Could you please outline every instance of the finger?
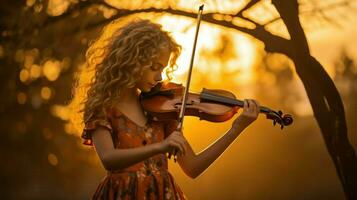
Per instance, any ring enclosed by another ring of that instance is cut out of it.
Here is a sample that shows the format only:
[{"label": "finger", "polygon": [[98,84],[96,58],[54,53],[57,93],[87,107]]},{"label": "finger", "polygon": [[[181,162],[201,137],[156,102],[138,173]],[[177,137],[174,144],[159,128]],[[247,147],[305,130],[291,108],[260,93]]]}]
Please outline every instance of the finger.
[{"label": "finger", "polygon": [[180,137],[180,134],[176,131],[175,131],[171,133],[169,137],[171,141],[172,140],[174,139],[175,141],[175,137],[176,138]]},{"label": "finger", "polygon": [[253,106],[252,105],[253,109],[253,112],[256,113],[257,113],[258,110],[257,105],[254,99],[251,99],[251,103]]},{"label": "finger", "polygon": [[254,100],[250,99],[250,104],[252,109],[251,109],[253,113],[256,113],[257,109],[257,106]]},{"label": "finger", "polygon": [[185,141],[182,141],[181,144],[183,150],[182,154],[183,155],[181,156],[186,155],[187,150],[186,146]]},{"label": "finger", "polygon": [[174,149],[171,153],[173,157],[175,157],[178,151],[179,150]]},{"label": "finger", "polygon": [[187,151],[187,147],[186,143],[187,145],[187,141],[186,139],[183,135],[179,135],[179,136],[172,138],[172,140],[179,144],[181,147],[182,151],[182,155],[185,155]]},{"label": "finger", "polygon": [[248,108],[248,103],[246,98],[244,101],[244,105],[243,110],[247,110]]},{"label": "finger", "polygon": [[183,150],[180,144],[180,143],[175,141],[173,145],[175,147],[176,153],[177,154],[178,153],[182,154]]},{"label": "finger", "polygon": [[254,100],[254,103],[256,104],[256,108],[257,116],[260,112],[260,105],[258,101]]},{"label": "finger", "polygon": [[258,101],[254,100],[252,100],[255,106],[255,114],[258,115],[260,111],[260,106]]},{"label": "finger", "polygon": [[176,149],[172,149],[172,150],[168,152],[168,158],[171,159],[171,157],[175,157],[177,150]]},{"label": "finger", "polygon": [[185,155],[186,151],[184,141],[181,139],[178,143],[180,146],[180,153],[179,151],[180,155]]},{"label": "finger", "polygon": [[177,153],[179,151],[177,146],[175,144],[171,143],[170,146],[170,150],[169,148],[168,153],[170,157],[168,158],[172,158],[171,157],[176,155],[176,151]]},{"label": "finger", "polygon": [[185,139],[183,138],[182,137],[180,144],[182,148],[181,156],[186,155],[187,150],[186,146],[185,142],[186,143]]},{"label": "finger", "polygon": [[181,132],[179,131],[174,131],[173,135],[174,134],[176,136],[180,136],[181,134]]},{"label": "finger", "polygon": [[254,101],[256,105],[258,110],[260,110],[260,103],[256,100],[254,100]]},{"label": "finger", "polygon": [[247,109],[248,112],[252,112],[254,104],[253,106],[253,104],[250,99],[247,99],[248,108]]}]

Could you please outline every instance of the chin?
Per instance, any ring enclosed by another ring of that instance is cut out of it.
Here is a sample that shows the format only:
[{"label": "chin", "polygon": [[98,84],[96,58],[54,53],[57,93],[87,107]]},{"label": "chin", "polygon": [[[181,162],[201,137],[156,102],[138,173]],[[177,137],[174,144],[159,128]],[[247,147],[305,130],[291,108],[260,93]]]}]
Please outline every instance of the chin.
[{"label": "chin", "polygon": [[140,89],[142,93],[143,92],[147,92],[151,91],[151,87],[145,87]]}]

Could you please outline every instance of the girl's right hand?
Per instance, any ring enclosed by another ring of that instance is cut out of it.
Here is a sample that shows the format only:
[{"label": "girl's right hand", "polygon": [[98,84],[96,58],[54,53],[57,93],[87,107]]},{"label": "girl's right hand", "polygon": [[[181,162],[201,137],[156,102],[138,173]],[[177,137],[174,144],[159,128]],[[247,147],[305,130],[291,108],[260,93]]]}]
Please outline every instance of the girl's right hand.
[{"label": "girl's right hand", "polygon": [[175,155],[175,153],[178,155],[185,155],[187,148],[186,150],[187,141],[183,135],[182,132],[174,130],[164,141],[163,140],[160,144],[161,149],[160,147],[162,153],[168,153],[171,155]]}]

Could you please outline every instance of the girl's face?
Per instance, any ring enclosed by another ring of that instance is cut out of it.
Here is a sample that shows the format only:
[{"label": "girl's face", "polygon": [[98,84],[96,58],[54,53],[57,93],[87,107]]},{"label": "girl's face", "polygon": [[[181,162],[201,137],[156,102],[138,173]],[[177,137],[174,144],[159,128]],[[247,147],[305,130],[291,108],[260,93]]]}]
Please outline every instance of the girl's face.
[{"label": "girl's face", "polygon": [[142,75],[139,79],[136,84],[136,88],[140,89],[143,92],[147,92],[151,90],[151,88],[155,86],[158,82],[162,80],[162,76],[161,75],[163,71],[163,70],[168,64],[171,52],[167,51],[162,51],[152,62],[152,66],[149,68],[144,70]]}]

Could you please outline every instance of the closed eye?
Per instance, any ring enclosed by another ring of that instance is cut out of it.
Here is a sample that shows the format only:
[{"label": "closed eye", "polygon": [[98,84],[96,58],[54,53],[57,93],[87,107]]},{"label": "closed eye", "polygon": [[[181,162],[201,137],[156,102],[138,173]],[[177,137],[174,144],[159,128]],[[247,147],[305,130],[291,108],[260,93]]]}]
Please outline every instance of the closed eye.
[{"label": "closed eye", "polygon": [[151,69],[155,71],[160,70],[162,71],[165,67],[161,64],[159,63],[154,63],[151,67]]}]

